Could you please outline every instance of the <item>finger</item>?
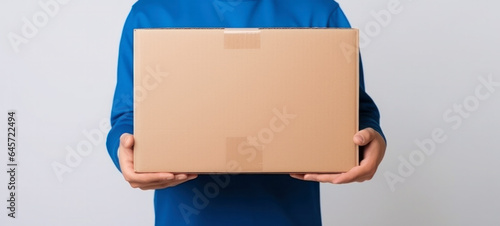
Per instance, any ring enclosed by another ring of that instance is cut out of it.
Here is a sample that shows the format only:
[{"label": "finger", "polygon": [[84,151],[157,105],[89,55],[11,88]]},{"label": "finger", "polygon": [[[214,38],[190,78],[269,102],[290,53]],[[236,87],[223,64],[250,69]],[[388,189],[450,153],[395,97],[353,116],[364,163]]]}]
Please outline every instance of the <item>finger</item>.
[{"label": "finger", "polygon": [[362,182],[371,179],[370,167],[365,167],[359,166],[353,168],[347,172],[345,173],[339,174],[337,177],[333,178],[331,182],[335,184],[340,184],[356,182]]},{"label": "finger", "polygon": [[127,133],[125,133],[120,136],[120,143],[118,152],[118,156],[120,167],[122,171],[122,173],[125,171],[130,171],[131,168],[133,171],[133,149],[132,151],[134,140],[132,135]]},{"label": "finger", "polygon": [[378,166],[382,160],[384,153],[384,148],[380,148],[379,141],[375,140],[368,144],[365,148],[363,159],[360,163],[360,165],[353,168],[347,172],[342,174],[332,182],[338,184],[354,182],[362,182],[367,180],[371,180],[375,174],[377,170]]},{"label": "finger", "polygon": [[362,182],[371,179],[375,173],[377,167],[379,162],[379,157],[377,152],[370,149],[374,147],[366,147],[364,154],[363,160],[361,161],[359,166],[354,167],[347,172],[341,174],[336,178],[331,183],[339,184],[355,182]]},{"label": "finger", "polygon": [[126,142],[126,137],[122,136],[123,138],[123,142],[121,142],[121,144],[119,148],[119,161],[120,167],[122,174],[126,181],[131,182],[129,181],[134,181],[135,176],[133,175],[135,174],[133,160],[133,153],[131,149],[124,146],[127,141]]},{"label": "finger", "polygon": [[196,178],[198,176],[196,175],[184,175],[184,176],[180,178],[186,178],[184,179],[178,180],[176,179],[165,182],[154,183],[150,184],[141,185],[139,188],[143,190],[160,189],[176,186],[180,184]]},{"label": "finger", "polygon": [[146,185],[139,187],[138,188],[142,190],[154,190],[163,189],[176,186],[187,181],[188,180],[182,180],[184,181],[179,181],[166,183],[160,184],[150,185]]},{"label": "finger", "polygon": [[369,143],[374,139],[376,131],[374,129],[370,128],[366,128],[359,131],[353,136],[353,140],[355,144],[362,146],[363,146]]},{"label": "finger", "polygon": [[134,169],[133,152],[134,139],[133,135],[127,133],[123,133],[120,138],[120,153],[119,160],[122,173],[126,181],[130,183],[132,187],[139,187],[143,184],[162,182],[174,179],[174,175],[170,173],[136,173]]},{"label": "finger", "polygon": [[363,159],[360,163],[360,167],[366,165],[375,169],[376,169],[381,162],[385,154],[386,145],[385,141],[382,137],[381,135],[376,132],[374,132],[372,141],[364,147],[363,155]]},{"label": "finger", "polygon": [[327,182],[331,183],[340,175],[338,174],[308,174],[304,175],[304,180],[322,182]]},{"label": "finger", "polygon": [[371,128],[367,128],[358,132],[353,138],[354,142],[361,146],[365,146],[363,153],[363,159],[360,163],[360,165],[343,174],[336,179],[333,183],[339,183],[360,182],[372,179],[375,174],[378,167],[383,158],[385,151],[386,146],[385,141],[380,134]]},{"label": "finger", "polygon": [[[154,188],[169,186],[173,186],[186,181],[191,180],[196,178],[198,176],[195,174],[182,174],[162,173],[138,173],[136,175],[138,179],[129,182],[132,187],[144,189],[145,188],[149,188],[156,187]],[[160,174],[166,174],[169,176],[166,178],[162,178]]]},{"label": "finger", "polygon": [[355,182],[361,182],[370,179],[373,174],[371,174],[371,168],[366,166],[358,166],[353,168],[347,172],[338,174],[305,174],[303,177],[304,180],[322,182],[328,183],[339,184]]},{"label": "finger", "polygon": [[304,174],[290,174],[291,177],[296,179],[303,180],[304,180]]},{"label": "finger", "polygon": [[[172,181],[176,179],[174,174],[170,173],[137,173],[133,172],[135,173],[130,174],[128,180],[131,183],[144,184],[159,183],[163,182]],[[179,178],[181,179],[185,179],[185,177],[183,178]]]},{"label": "finger", "polygon": [[134,143],[133,135],[128,133],[123,133],[120,137],[120,146],[127,148],[132,148]]},{"label": "finger", "polygon": [[341,184],[346,183],[357,182],[361,182],[369,179],[370,178],[368,174],[361,174],[355,170],[354,171],[346,173],[336,174],[306,174],[302,176],[298,175],[290,175],[295,178],[308,181],[313,181],[325,183]]},{"label": "finger", "polygon": [[296,179],[308,181],[325,182],[330,182],[331,184],[332,180],[336,177],[336,175],[332,174],[294,174],[290,174],[290,176]]}]

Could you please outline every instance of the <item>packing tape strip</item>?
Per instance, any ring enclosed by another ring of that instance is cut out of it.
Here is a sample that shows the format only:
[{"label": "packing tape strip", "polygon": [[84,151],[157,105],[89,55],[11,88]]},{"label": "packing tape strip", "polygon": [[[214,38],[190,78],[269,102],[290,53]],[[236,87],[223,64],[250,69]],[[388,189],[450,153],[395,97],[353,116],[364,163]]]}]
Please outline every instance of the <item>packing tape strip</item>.
[{"label": "packing tape strip", "polygon": [[260,49],[260,30],[257,28],[224,28],[224,49]]}]

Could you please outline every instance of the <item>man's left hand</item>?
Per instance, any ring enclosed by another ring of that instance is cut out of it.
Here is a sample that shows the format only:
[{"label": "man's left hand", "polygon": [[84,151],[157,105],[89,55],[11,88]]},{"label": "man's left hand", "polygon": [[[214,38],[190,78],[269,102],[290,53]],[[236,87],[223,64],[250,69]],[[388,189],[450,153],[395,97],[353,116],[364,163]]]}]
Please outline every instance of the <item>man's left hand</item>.
[{"label": "man's left hand", "polygon": [[376,171],[384,156],[386,148],[386,143],[382,136],[372,128],[367,128],[357,132],[353,138],[354,143],[364,148],[362,159],[359,166],[354,167],[347,172],[338,174],[289,174],[294,178],[309,181],[326,182],[336,184],[341,184],[355,182],[361,182],[372,179],[376,172]]}]

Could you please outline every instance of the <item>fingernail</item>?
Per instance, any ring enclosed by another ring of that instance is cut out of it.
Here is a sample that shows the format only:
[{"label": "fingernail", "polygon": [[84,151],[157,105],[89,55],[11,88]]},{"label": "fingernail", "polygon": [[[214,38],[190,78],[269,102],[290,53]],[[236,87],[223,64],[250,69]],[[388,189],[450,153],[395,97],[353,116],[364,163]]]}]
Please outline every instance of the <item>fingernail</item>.
[{"label": "fingernail", "polygon": [[187,176],[185,175],[176,175],[176,179],[179,180],[183,180],[187,178]]},{"label": "fingernail", "polygon": [[356,135],[356,139],[362,144],[364,144],[364,137],[360,135]]}]

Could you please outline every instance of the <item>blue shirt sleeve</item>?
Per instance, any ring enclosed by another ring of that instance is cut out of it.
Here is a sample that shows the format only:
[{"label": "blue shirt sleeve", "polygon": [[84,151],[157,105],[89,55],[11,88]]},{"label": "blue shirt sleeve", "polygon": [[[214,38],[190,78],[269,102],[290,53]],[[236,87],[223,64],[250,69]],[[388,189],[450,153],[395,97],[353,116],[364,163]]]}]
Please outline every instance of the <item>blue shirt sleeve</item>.
[{"label": "blue shirt sleeve", "polygon": [[[364,78],[364,74],[361,57],[360,55],[359,64],[360,65],[359,72],[359,129],[372,128],[376,131],[386,140],[385,136],[381,128],[380,123],[380,114],[378,109],[375,103],[371,97],[367,94],[365,90]],[[332,11],[329,20],[329,26],[332,27],[346,28],[350,28],[351,26],[347,18],[340,7],[338,7]]]},{"label": "blue shirt sleeve", "polygon": [[107,138],[106,144],[108,152],[116,167],[120,170],[118,158],[118,151],[120,140],[120,136],[124,133],[128,133],[133,134],[133,30],[137,25],[138,22],[133,9],[131,11],[125,22],[120,43],[117,72],[117,80],[111,114],[111,126],[112,126]]}]

